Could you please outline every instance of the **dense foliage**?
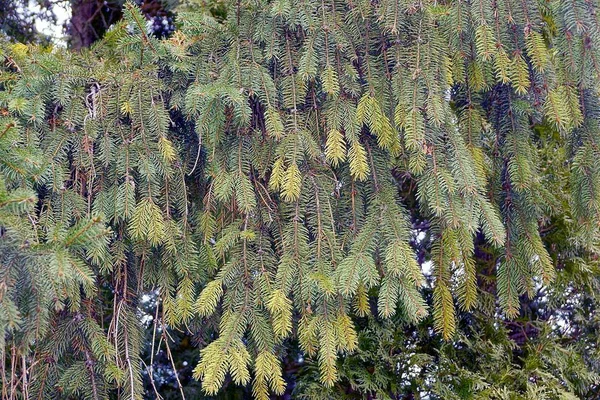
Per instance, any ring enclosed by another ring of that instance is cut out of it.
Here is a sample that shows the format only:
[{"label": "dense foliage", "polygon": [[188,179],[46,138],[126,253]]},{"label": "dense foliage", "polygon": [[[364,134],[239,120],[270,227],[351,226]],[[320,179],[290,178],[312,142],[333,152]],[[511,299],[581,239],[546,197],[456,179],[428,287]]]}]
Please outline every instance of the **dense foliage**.
[{"label": "dense foliage", "polygon": [[[599,395],[599,361],[600,118],[600,18],[595,0],[314,1],[252,0],[218,2],[218,13],[190,12],[177,16],[181,28],[164,41],[148,33],[147,22],[134,4],[125,4],[125,18],[90,49],[79,52],[17,44],[3,45],[0,81],[0,309],[2,398],[124,398],[201,396],[192,374],[207,395],[216,395],[222,387],[260,399],[291,392],[298,398],[452,398],[535,399],[594,398]],[[189,373],[175,374],[193,360]]]}]

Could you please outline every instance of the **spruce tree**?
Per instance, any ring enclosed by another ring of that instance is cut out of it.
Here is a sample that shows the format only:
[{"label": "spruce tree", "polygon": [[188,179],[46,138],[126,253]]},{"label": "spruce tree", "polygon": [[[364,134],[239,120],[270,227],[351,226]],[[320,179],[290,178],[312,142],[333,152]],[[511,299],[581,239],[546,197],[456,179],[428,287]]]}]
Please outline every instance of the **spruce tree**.
[{"label": "spruce tree", "polygon": [[[589,307],[582,331],[598,325],[598,245],[600,237],[600,86],[600,18],[595,0],[314,1],[246,0],[222,2],[219,15],[192,11],[178,16],[179,30],[163,41],[148,32],[145,18],[134,4],[125,4],[123,20],[108,31],[103,40],[80,52],[22,44],[2,44],[0,86],[0,308],[2,398],[142,398],[159,394],[153,381],[155,346],[163,349],[175,370],[171,329],[203,337],[193,375],[207,395],[216,395],[228,382],[250,388],[253,398],[264,399],[287,391],[282,361],[296,348],[311,366],[295,392],[307,397],[336,396],[335,385],[343,381],[360,396],[399,397],[400,389],[419,395],[421,388],[407,388],[406,382],[426,384],[437,398],[565,398],[592,395],[598,386],[598,340],[586,339],[587,348],[561,341],[553,324],[560,315],[577,316],[572,309],[545,316],[536,308],[534,336],[522,319],[538,298],[547,310],[560,310],[570,289],[583,291],[576,304]],[[397,372],[414,362],[428,378],[410,378]],[[152,318],[141,318],[145,296],[156,301]],[[427,335],[435,335],[438,359],[429,359]],[[423,256],[432,269],[429,277],[422,273]],[[524,330],[526,343],[521,342],[511,328]],[[143,388],[148,376],[154,395]],[[141,356],[150,344],[150,361]],[[363,363],[379,367],[373,374]],[[463,359],[478,356],[476,364]]]}]

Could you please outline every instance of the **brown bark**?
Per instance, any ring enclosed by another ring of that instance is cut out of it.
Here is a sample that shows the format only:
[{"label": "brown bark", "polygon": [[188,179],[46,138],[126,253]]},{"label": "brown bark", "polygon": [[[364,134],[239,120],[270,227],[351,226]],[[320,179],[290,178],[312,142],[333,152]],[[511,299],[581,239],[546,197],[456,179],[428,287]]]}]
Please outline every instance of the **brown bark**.
[{"label": "brown bark", "polygon": [[76,50],[80,50],[81,48],[88,47],[100,37],[94,26],[94,20],[101,12],[102,3],[97,0],[76,0],[72,2],[72,15],[70,23],[69,31],[71,42],[71,47]]},{"label": "brown bark", "polygon": [[71,5],[71,9],[72,13],[68,30],[71,48],[78,50],[91,46],[96,41],[100,39],[113,23],[119,20],[122,16],[122,6],[119,2],[99,0],[72,0]]}]

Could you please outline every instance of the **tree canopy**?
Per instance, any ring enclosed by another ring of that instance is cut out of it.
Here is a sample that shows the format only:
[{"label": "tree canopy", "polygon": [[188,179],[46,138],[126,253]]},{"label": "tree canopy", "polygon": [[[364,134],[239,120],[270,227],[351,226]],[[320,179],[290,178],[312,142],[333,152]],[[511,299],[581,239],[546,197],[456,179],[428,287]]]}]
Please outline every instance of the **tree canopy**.
[{"label": "tree canopy", "polygon": [[599,395],[600,193],[600,6],[596,0],[393,0],[323,1],[240,0],[218,2],[218,12],[180,12],[177,31],[168,38],[156,38],[136,4],[126,3],[123,20],[111,27],[100,41],[80,51],[15,43],[1,43],[0,102],[0,302],[2,398],[162,398],[224,395],[230,389],[258,399],[289,395],[299,398],[548,399],[594,398]]}]

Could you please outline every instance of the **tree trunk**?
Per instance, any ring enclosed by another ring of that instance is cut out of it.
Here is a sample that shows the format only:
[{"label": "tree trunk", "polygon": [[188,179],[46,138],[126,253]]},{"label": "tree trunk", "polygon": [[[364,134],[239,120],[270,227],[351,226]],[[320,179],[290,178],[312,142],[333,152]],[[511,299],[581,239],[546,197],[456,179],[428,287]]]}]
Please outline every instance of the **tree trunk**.
[{"label": "tree trunk", "polygon": [[95,21],[101,14],[102,3],[97,0],[75,0],[71,2],[72,8],[72,15],[69,30],[71,47],[76,50],[80,50],[82,48],[88,47],[101,36],[97,31],[95,27]]}]

